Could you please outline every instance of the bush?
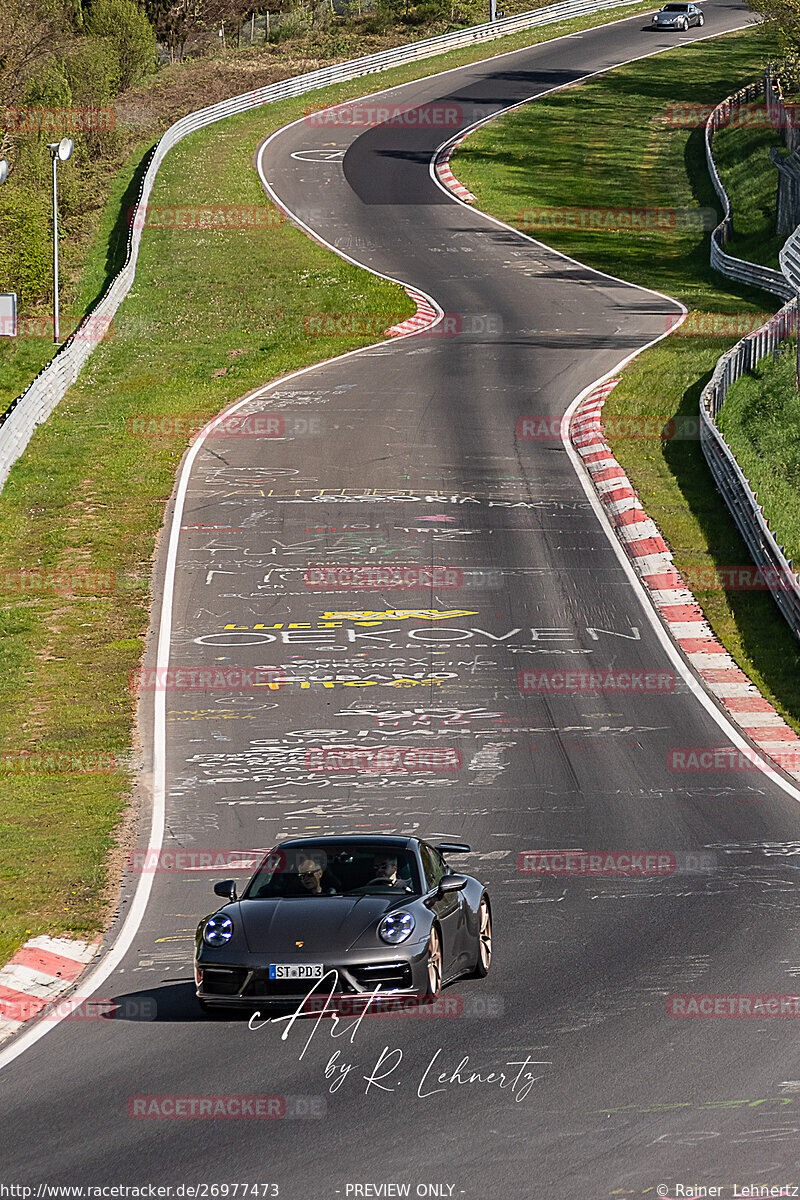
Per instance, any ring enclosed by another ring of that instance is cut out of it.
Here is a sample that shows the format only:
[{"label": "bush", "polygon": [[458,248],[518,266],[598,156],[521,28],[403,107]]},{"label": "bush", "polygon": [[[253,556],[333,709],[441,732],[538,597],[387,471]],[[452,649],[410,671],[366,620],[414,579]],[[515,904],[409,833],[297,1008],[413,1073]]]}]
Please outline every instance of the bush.
[{"label": "bush", "polygon": [[119,90],[125,90],[156,67],[157,55],[155,34],[143,9],[133,0],[94,0],[85,25],[87,32],[97,38],[109,39],[116,53],[119,66]]},{"label": "bush", "polygon": [[271,29],[269,41],[279,43],[305,34],[309,28],[309,17],[305,10],[299,8],[282,15],[278,24]]},{"label": "bush", "polygon": [[12,283],[13,290],[17,290],[19,311],[23,314],[50,293],[51,283],[50,197],[46,189],[35,189],[24,187],[8,188],[0,192],[0,256],[3,262],[3,277]]},{"label": "bush", "polygon": [[72,102],[72,91],[64,69],[64,64],[53,57],[40,68],[27,82],[22,93],[21,102],[24,107],[50,107],[69,106]]},{"label": "bush", "polygon": [[90,35],[79,40],[74,46],[63,64],[75,103],[100,106],[108,103],[120,90],[121,69],[120,58],[112,37],[99,37]]},{"label": "bush", "polygon": [[365,14],[364,26],[365,32],[383,34],[391,30],[398,19],[398,14],[395,7],[387,0],[376,0],[375,6],[371,11],[367,10]]}]

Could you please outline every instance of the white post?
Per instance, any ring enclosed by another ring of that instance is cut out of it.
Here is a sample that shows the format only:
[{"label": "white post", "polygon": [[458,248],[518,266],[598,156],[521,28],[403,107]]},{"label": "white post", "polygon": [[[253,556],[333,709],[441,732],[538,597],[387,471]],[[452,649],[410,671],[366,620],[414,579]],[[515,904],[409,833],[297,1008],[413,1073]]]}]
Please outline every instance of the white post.
[{"label": "white post", "polygon": [[51,150],[52,160],[53,192],[53,264],[54,282],[53,305],[54,329],[54,343],[60,344],[59,305],[59,270],[58,247],[58,219],[57,196],[57,166],[58,156],[56,151]]}]

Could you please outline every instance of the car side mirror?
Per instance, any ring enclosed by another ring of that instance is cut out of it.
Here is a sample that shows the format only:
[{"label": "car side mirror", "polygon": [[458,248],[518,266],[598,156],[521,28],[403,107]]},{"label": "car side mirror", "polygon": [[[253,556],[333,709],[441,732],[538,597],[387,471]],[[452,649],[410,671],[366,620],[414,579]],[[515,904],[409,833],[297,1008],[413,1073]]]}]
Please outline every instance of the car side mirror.
[{"label": "car side mirror", "polygon": [[461,874],[453,873],[443,877],[440,882],[438,888],[439,895],[445,895],[445,894],[462,890],[466,885],[468,881],[467,877]]},{"label": "car side mirror", "polygon": [[231,901],[235,901],[237,897],[236,884],[234,879],[230,879],[216,882],[213,888],[214,894],[220,897],[229,899]]}]

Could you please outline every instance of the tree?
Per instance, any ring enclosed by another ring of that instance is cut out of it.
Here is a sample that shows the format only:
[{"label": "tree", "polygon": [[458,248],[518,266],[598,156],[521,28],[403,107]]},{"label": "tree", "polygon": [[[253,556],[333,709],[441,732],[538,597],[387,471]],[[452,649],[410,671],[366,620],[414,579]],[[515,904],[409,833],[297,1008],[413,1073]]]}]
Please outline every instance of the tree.
[{"label": "tree", "polygon": [[247,14],[251,12],[252,0],[145,0],[148,15],[159,40],[170,48],[171,59],[182,59],[186,43],[190,38],[197,37],[216,47],[218,30],[226,26],[231,32],[239,29]]},{"label": "tree", "polygon": [[69,33],[66,12],[41,0],[0,0],[0,27],[3,31],[0,46],[0,107],[13,107],[19,103],[35,73],[46,65],[63,46]]},{"label": "tree", "polygon": [[227,25],[230,31],[239,29],[249,9],[249,0],[201,0],[198,4],[197,27],[215,35],[217,30]]},{"label": "tree", "polygon": [[169,47],[171,60],[174,62],[177,53],[178,60],[182,59],[185,43],[192,26],[193,16],[200,5],[193,0],[145,0],[147,15],[155,31],[157,39]]},{"label": "tree", "polygon": [[156,37],[145,12],[134,0],[94,0],[84,23],[87,32],[97,37],[108,38],[113,45],[119,61],[119,85],[121,90],[125,90],[154,68],[157,60]]},{"label": "tree", "polygon": [[751,11],[759,14],[778,36],[779,40],[790,59],[795,60],[800,53],[800,0],[747,0]]}]

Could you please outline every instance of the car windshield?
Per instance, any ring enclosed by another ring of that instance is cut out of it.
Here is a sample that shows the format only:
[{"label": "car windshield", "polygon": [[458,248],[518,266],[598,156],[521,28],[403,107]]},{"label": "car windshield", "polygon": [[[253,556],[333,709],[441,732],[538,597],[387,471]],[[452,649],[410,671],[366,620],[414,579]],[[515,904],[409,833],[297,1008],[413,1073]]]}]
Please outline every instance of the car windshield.
[{"label": "car windshield", "polygon": [[669,13],[684,13],[688,12],[688,5],[675,3],[665,5],[662,11]]},{"label": "car windshield", "polygon": [[242,899],[293,898],[370,895],[421,895],[419,875],[414,855],[410,851],[380,844],[345,843],[327,844],[323,847],[313,843],[275,848],[267,855],[244,892]]}]

